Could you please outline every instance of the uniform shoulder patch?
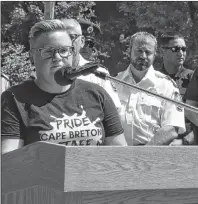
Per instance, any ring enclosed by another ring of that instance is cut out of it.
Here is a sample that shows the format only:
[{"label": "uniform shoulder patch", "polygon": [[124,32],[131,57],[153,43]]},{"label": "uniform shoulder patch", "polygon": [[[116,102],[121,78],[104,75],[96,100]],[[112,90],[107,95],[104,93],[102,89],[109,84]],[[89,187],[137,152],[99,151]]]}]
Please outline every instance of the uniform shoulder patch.
[{"label": "uniform shoulder patch", "polygon": [[[174,100],[180,102],[182,102],[182,98],[179,92],[175,92],[174,95]],[[177,111],[182,112],[183,110],[183,108],[181,106],[177,105],[176,106]]]},{"label": "uniform shoulder patch", "polygon": [[191,80],[192,76],[194,72],[194,71],[189,69],[185,69],[179,74],[179,78]]}]

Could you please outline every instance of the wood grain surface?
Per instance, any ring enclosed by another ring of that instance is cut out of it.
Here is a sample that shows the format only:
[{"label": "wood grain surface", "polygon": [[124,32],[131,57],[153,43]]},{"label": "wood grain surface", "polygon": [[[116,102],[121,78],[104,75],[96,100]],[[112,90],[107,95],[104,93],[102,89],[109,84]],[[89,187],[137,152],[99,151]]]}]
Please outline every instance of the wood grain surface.
[{"label": "wood grain surface", "polygon": [[106,203],[125,204],[147,203],[158,204],[156,203],[165,204],[185,204],[189,203],[198,204],[198,147],[101,147],[64,147],[66,146],[42,142],[38,142],[15,151],[2,155],[2,203],[5,204],[62,204],[66,203],[79,204],[90,203],[99,204]]},{"label": "wood grain surface", "polygon": [[24,147],[9,153],[2,155],[2,193],[6,193],[12,191],[14,191],[31,187],[31,186],[40,185],[51,187],[55,189],[64,191],[64,182],[65,174],[64,176],[65,168],[65,152],[66,148],[62,145],[51,144],[42,142],[38,142]]},{"label": "wood grain surface", "polygon": [[22,190],[17,191],[2,195],[2,204],[198,204],[198,189],[180,189],[158,190],[150,190],[118,191],[93,192],[70,192],[66,193],[50,188],[42,186],[36,186]]},{"label": "wood grain surface", "polygon": [[65,185],[65,192],[78,191],[97,191],[128,190],[153,189],[167,189],[190,188],[198,188],[198,147],[146,147],[143,146],[139,147],[119,147],[83,148],[66,148],[66,160]]}]

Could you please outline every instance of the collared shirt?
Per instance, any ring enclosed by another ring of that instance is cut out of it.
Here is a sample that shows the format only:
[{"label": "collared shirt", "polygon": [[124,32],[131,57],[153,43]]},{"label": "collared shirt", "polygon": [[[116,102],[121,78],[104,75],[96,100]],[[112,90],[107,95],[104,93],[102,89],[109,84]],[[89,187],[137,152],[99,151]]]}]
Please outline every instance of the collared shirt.
[{"label": "collared shirt", "polygon": [[10,82],[8,76],[4,74],[1,74],[1,93],[8,89],[10,86]]},{"label": "collared shirt", "polygon": [[[82,75],[78,77],[80,79],[97,84],[104,88],[109,95],[110,95],[114,102],[117,109],[121,109],[121,103],[116,90],[113,86],[113,84],[108,80],[104,80],[96,76],[95,74],[91,73],[88,75]],[[85,64],[90,62],[86,60],[85,60],[80,54],[80,57],[79,66],[83,66]],[[109,72],[105,69],[101,67],[100,67],[96,70],[109,74]]]},{"label": "collared shirt", "polygon": [[[183,66],[179,69],[177,73],[173,75],[168,74],[163,64],[161,71],[160,69],[160,71],[166,75],[168,75],[175,81],[177,85],[181,96],[182,96],[182,99],[185,103],[185,99],[184,96],[190,82],[192,78],[194,71],[189,69],[184,68]],[[185,117],[186,128],[186,132],[179,136],[183,137],[189,134],[193,130],[193,126],[191,122],[186,118]]]},{"label": "collared shirt", "polygon": [[[116,84],[117,91],[121,101],[122,106],[121,115],[121,120],[124,128],[124,132],[128,145],[135,145],[146,144],[155,134],[161,127],[171,125],[169,126],[179,127],[179,132],[185,132],[184,111],[182,108],[174,104],[150,95],[146,94],[135,89],[132,89],[122,85]],[[131,72],[130,65],[127,70],[118,74],[117,78],[121,80],[145,89],[170,98],[177,100],[179,100],[179,91],[174,81],[165,75],[159,72],[154,70],[153,66],[149,67],[148,71],[143,79],[138,83],[136,83],[133,77]]]}]

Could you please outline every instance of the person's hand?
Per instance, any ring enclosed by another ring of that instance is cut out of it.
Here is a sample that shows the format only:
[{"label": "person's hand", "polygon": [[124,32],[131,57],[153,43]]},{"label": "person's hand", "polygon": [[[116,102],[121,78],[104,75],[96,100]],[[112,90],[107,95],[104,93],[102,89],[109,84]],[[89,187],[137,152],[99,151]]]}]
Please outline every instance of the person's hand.
[{"label": "person's hand", "polygon": [[182,146],[183,144],[182,139],[175,139],[168,145],[171,146]]},{"label": "person's hand", "polygon": [[149,146],[153,146],[166,145],[170,145],[177,137],[178,139],[178,133],[177,133],[178,131],[176,127],[170,126],[167,125],[167,126],[162,127],[159,129],[158,130],[155,134],[146,145]]}]

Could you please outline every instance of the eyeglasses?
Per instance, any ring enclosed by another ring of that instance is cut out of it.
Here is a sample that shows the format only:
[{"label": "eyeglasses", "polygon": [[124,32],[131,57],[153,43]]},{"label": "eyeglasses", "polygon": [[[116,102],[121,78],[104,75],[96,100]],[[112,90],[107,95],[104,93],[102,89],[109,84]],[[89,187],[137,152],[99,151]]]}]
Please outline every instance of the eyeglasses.
[{"label": "eyeglasses", "polygon": [[73,54],[74,53],[74,49],[73,46],[65,46],[57,48],[48,47],[36,49],[35,48],[31,48],[34,49],[40,52],[42,58],[45,59],[53,58],[56,53],[58,52],[61,57],[63,58],[67,58]]},{"label": "eyeglasses", "polygon": [[186,52],[187,49],[188,48],[183,46],[183,47],[176,46],[174,47],[162,47],[165,49],[169,49],[173,52],[180,52],[178,51],[182,50],[182,52]]},{"label": "eyeglasses", "polygon": [[83,36],[80,34],[70,34],[70,36],[73,43],[78,37]]}]

